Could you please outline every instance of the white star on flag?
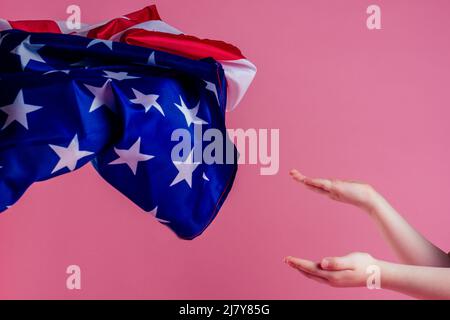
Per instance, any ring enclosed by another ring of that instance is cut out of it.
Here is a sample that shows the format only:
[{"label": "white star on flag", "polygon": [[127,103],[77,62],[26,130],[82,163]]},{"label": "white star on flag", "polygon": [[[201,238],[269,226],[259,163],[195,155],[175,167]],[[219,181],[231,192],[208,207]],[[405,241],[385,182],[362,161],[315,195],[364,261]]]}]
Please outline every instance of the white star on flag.
[{"label": "white star on flag", "polygon": [[198,110],[199,110],[200,102],[193,108],[191,109],[187,108],[181,96],[180,97],[181,105],[175,104],[178,108],[183,114],[187,123],[188,127],[193,123],[196,124],[207,124],[207,122],[197,116]]},{"label": "white star on flag", "polygon": [[104,44],[106,46],[111,50],[113,50],[113,41],[107,40],[98,39],[94,39],[87,45],[87,49],[88,48],[97,44]]},{"label": "white star on flag", "polygon": [[206,89],[214,93],[215,96],[217,100],[217,101],[219,105],[219,99],[217,89],[215,84],[211,82],[205,80],[203,81],[207,84]]},{"label": "white star on flag", "polygon": [[33,60],[34,61],[40,62],[42,63],[46,63],[38,53],[37,51],[43,47],[44,47],[44,45],[36,44],[31,44],[30,41],[31,36],[28,36],[22,43],[13,50],[10,52],[17,55],[19,55],[21,63],[23,69],[25,69],[28,63]]},{"label": "white star on flag", "polygon": [[88,69],[89,66],[87,61],[83,60],[79,60],[81,61],[75,62],[70,64],[70,66],[77,67],[85,67],[83,68]]},{"label": "white star on flag", "polygon": [[2,130],[9,126],[12,122],[16,121],[28,130],[28,123],[27,114],[36,111],[42,108],[41,106],[30,105],[25,103],[24,100],[23,92],[24,91],[20,90],[13,103],[13,104],[5,106],[0,108],[0,110],[7,114],[8,116],[5,123],[1,129]]},{"label": "white star on flag", "polygon": [[139,137],[135,143],[128,149],[122,149],[114,148],[115,151],[119,158],[109,163],[109,165],[123,164],[127,164],[132,171],[135,176],[136,174],[139,161],[140,162],[146,161],[154,158],[154,156],[140,153],[141,138]]},{"label": "white star on flag", "polygon": [[0,38],[0,47],[2,45],[3,41],[9,34],[6,34],[1,37]]},{"label": "white star on flag", "polygon": [[69,147],[63,147],[55,145],[48,145],[58,156],[60,158],[57,164],[51,172],[52,174],[61,169],[67,168],[71,171],[75,170],[78,160],[79,160],[85,157],[93,154],[93,152],[85,151],[80,150],[79,143],[77,135],[76,134],[68,146]]},{"label": "white star on flag", "polygon": [[132,79],[136,79],[140,77],[130,76],[129,76],[127,72],[116,72],[108,71],[104,70],[106,71],[102,71],[106,74],[102,76],[104,77],[120,81],[125,80]]},{"label": "white star on flag", "polygon": [[166,69],[170,69],[171,68],[166,66],[160,65],[158,65],[156,61],[156,55],[154,50],[149,56],[147,61],[147,65],[154,66],[156,66],[160,68]]},{"label": "white star on flag", "polygon": [[150,65],[156,66],[155,54],[154,50],[150,55],[148,59],[147,64]]},{"label": "white star on flag", "polygon": [[132,90],[135,96],[135,99],[129,101],[135,104],[142,105],[145,109],[145,113],[146,113],[153,107],[159,111],[164,117],[165,115],[162,108],[158,103],[157,100],[159,97],[159,95],[152,94],[146,95],[139,91],[133,88],[132,89]]},{"label": "white star on flag", "polygon": [[153,210],[149,212],[158,222],[167,224],[171,222],[170,221],[158,218],[157,215],[157,211],[158,207],[156,206]]},{"label": "white star on flag", "polygon": [[104,105],[108,107],[109,109],[114,110],[115,104],[114,96],[112,90],[111,84],[111,80],[109,78],[102,87],[95,87],[90,85],[84,84],[87,89],[94,95],[94,99],[91,104],[89,112],[92,112]]},{"label": "white star on flag", "polygon": [[70,70],[52,70],[48,71],[42,74],[45,75],[56,73],[64,73],[68,75],[70,72]]},{"label": "white star on flag", "polygon": [[173,163],[178,171],[178,173],[170,185],[171,186],[173,186],[179,183],[179,182],[186,181],[190,188],[192,188],[192,175],[195,170],[200,163],[196,162],[193,162],[193,149],[192,149],[185,161],[173,161]]}]

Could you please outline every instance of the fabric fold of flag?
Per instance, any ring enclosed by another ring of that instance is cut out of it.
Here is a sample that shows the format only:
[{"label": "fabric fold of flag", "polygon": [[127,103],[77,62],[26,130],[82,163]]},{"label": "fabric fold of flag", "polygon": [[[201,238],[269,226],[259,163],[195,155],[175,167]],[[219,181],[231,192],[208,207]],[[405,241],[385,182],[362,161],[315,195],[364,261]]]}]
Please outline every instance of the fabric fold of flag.
[{"label": "fabric fold of flag", "polygon": [[256,66],[244,57],[239,49],[225,42],[198,38],[186,34],[162,20],[155,5],[151,5],[137,11],[100,23],[92,25],[83,25],[80,30],[72,30],[68,29],[65,21],[40,20],[34,21],[9,21],[0,19],[0,31],[11,29],[15,29],[32,32],[41,32],[73,34],[98,39],[129,43],[177,54],[194,59],[198,59],[205,56],[210,57],[222,64],[227,80],[227,110],[233,110],[240,102],[246,93],[256,74]]},{"label": "fabric fold of flag", "polygon": [[[73,171],[91,162],[104,179],[145,211],[149,212],[183,239],[192,239],[201,234],[215,217],[231,189],[237,170],[236,151],[233,145],[233,163],[206,163],[195,159],[194,152],[204,152],[205,145],[197,143],[196,129],[206,130],[213,129],[224,137],[223,150],[215,150],[225,154],[230,143],[225,127],[225,114],[227,103],[227,77],[223,65],[211,56],[191,57],[145,46],[58,32],[34,32],[8,29],[0,33],[0,211],[5,210],[15,203],[34,182],[45,180]],[[181,128],[188,133],[192,148],[189,152],[182,152],[179,159],[174,159],[172,152],[179,141],[173,139],[173,133]],[[108,32],[114,32],[134,24],[128,23],[116,24]],[[147,18],[160,19],[153,11],[147,11]],[[137,19],[132,13],[125,21]],[[89,30],[105,31],[98,27]]]}]

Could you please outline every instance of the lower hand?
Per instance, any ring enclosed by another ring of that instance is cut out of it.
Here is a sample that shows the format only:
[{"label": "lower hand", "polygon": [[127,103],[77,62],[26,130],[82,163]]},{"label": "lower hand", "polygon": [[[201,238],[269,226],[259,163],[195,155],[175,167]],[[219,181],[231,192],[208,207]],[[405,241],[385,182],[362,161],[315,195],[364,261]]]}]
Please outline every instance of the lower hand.
[{"label": "lower hand", "polygon": [[342,257],[330,257],[322,259],[320,263],[293,257],[286,257],[285,261],[288,265],[297,270],[303,275],[310,279],[335,287],[359,287],[366,286],[369,275],[367,272],[369,266],[377,265],[378,261],[369,254],[365,253],[353,253]]}]

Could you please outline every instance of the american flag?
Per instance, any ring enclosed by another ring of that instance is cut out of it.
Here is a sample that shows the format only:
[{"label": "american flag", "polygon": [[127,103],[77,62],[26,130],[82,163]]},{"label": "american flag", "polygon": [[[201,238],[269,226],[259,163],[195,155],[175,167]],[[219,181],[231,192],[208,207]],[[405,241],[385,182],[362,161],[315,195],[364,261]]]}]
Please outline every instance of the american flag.
[{"label": "american flag", "polygon": [[[172,230],[182,239],[192,239],[201,234],[214,219],[231,189],[237,170],[237,162],[226,164],[215,163],[211,164],[194,161],[195,143],[194,127],[201,126],[202,130],[217,129],[226,137],[225,114],[239,103],[254,77],[256,69],[235,47],[220,41],[204,40],[184,34],[162,21],[154,5],[135,12],[97,25],[83,25],[81,30],[69,30],[63,21],[14,21],[0,20],[0,211],[4,211],[15,203],[33,183],[71,172],[91,162],[102,177],[136,204]],[[181,159],[173,159],[171,152],[178,141],[172,141],[172,132],[181,128],[190,131],[193,149],[181,155]]]}]

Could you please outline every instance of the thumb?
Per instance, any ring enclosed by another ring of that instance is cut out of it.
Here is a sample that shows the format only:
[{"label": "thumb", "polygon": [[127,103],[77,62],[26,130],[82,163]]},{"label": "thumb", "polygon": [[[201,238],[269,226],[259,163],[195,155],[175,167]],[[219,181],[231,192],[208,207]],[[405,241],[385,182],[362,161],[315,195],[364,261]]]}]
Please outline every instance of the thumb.
[{"label": "thumb", "polygon": [[347,270],[352,270],[353,268],[353,264],[352,260],[348,257],[328,257],[323,259],[322,260],[320,264],[320,265],[323,270],[330,270],[334,271]]}]

